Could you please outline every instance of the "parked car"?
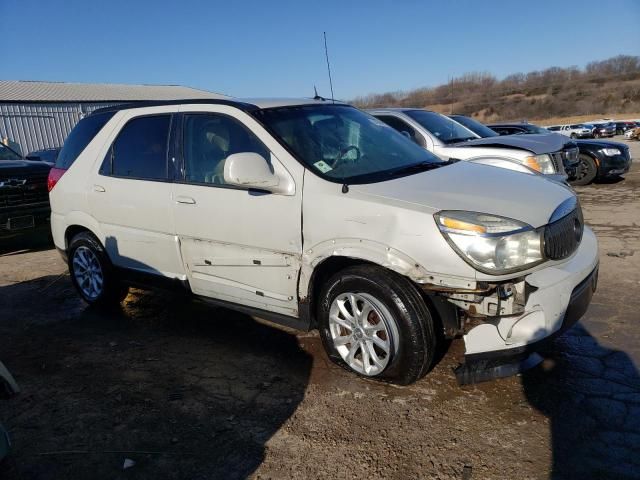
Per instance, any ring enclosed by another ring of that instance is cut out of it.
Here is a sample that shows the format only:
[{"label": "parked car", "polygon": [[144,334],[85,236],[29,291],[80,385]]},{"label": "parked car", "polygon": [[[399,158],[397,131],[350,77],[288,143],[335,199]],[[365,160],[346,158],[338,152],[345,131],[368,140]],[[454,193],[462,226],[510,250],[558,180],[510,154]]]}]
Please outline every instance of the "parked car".
[{"label": "parked car", "polygon": [[605,123],[594,123],[593,126],[594,127],[592,135],[595,138],[600,138],[611,137],[616,134],[616,128],[615,124],[611,122]]},{"label": "parked car", "polygon": [[28,160],[42,161],[54,164],[58,154],[61,148],[48,148],[44,149],[35,151],[28,153],[25,158]]},{"label": "parked car", "polygon": [[636,140],[640,140],[640,127],[637,127],[637,128],[625,131],[625,138],[629,140],[635,139]]},{"label": "parked car", "polygon": [[[628,146],[624,144],[607,140],[592,139],[588,140],[575,140],[579,150],[579,161],[574,175],[569,177],[569,183],[573,185],[586,185],[597,179],[619,176],[628,172],[632,161]],[[507,132],[516,131],[521,134],[527,133],[533,124],[522,124],[518,123],[510,124],[504,124],[490,127]]]},{"label": "parked car", "polygon": [[47,187],[47,179],[51,165],[44,162],[26,160],[5,145],[0,143],[0,239],[34,233],[48,233],[50,228],[50,211]]},{"label": "parked car", "polygon": [[542,134],[559,133],[556,131],[551,131],[543,127],[528,123],[522,122],[524,123],[507,124],[503,123],[499,124],[490,124],[486,127],[502,135],[534,134]]},{"label": "parked car", "polygon": [[622,143],[592,139],[594,140],[582,140],[578,141],[580,152],[580,163],[575,177],[569,181],[573,185],[586,185],[597,179],[601,179],[609,177],[616,177],[624,174],[629,171],[632,161],[630,154],[629,147]]},{"label": "parked car", "polygon": [[617,121],[619,122],[615,122],[616,131],[616,135],[623,135],[629,130],[631,130],[638,127],[637,123],[634,121]]},{"label": "parked car", "polygon": [[566,155],[577,156],[577,150],[573,144],[559,137],[547,135],[540,139],[520,138],[504,138],[497,136],[484,138],[457,122],[439,113],[414,108],[392,108],[388,109],[376,109],[368,112],[402,133],[419,145],[443,159],[451,158],[498,166],[527,173],[540,173],[554,179],[563,181],[567,176],[564,168],[562,156]]},{"label": "parked car", "polygon": [[567,136],[574,139],[579,138],[589,138],[593,136],[592,128],[588,125],[580,124],[572,124],[568,125],[562,125],[557,128],[549,131]]},{"label": "parked car", "polygon": [[440,339],[464,335],[467,361],[520,355],[577,321],[587,308],[595,287],[598,262],[597,238],[584,223],[578,199],[570,188],[539,176],[460,161],[443,161],[376,119],[350,106],[321,100],[275,100],[154,102],[101,109],[82,119],[68,137],[51,174],[52,228],[55,244],[67,260],[73,285],[88,304],[103,305],[122,301],[130,283],[180,288],[208,301],[300,329],[317,328],[330,359],[356,374],[407,385],[430,370]]},{"label": "parked car", "polygon": [[[513,134],[517,134],[526,133],[534,136],[523,138],[502,138],[501,141],[507,143],[515,141],[517,146],[528,147],[532,150],[543,151],[555,150],[559,145],[563,145],[562,150],[551,153],[551,157],[557,162],[563,165],[567,177],[570,178],[575,175],[578,162],[578,149],[574,142],[568,142],[564,141],[563,137],[550,138],[551,133],[545,129],[528,123],[520,123],[520,131],[514,131]],[[469,117],[461,115],[452,115],[451,118],[463,125],[480,137],[491,141],[493,137],[502,135],[492,128],[485,125]]]}]

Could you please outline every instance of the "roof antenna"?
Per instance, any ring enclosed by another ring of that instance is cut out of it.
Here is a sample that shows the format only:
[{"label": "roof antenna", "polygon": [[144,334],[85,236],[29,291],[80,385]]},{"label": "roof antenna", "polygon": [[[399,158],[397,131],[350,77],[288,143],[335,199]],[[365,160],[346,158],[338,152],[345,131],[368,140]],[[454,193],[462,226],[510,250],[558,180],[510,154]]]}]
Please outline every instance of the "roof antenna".
[{"label": "roof antenna", "polygon": [[325,55],[327,64],[329,80],[330,84],[331,97],[332,103],[335,103],[334,96],[330,66],[328,53],[326,32],[323,32],[324,38]]},{"label": "roof antenna", "polygon": [[326,99],[318,94],[316,86],[314,84],[314,95],[313,99],[316,100],[318,100],[325,101]]}]

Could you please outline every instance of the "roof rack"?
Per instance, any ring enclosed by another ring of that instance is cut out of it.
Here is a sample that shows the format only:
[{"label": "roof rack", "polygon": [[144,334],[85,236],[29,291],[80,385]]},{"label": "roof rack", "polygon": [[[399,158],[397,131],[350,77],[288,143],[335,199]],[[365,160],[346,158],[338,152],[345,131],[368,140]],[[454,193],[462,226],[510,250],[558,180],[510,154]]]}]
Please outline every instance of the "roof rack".
[{"label": "roof rack", "polygon": [[162,106],[188,104],[206,104],[225,105],[235,107],[248,112],[260,109],[255,105],[241,101],[237,101],[222,99],[181,99],[179,100],[147,101],[136,101],[100,108],[92,111],[90,115],[109,112],[115,112],[128,109]]}]

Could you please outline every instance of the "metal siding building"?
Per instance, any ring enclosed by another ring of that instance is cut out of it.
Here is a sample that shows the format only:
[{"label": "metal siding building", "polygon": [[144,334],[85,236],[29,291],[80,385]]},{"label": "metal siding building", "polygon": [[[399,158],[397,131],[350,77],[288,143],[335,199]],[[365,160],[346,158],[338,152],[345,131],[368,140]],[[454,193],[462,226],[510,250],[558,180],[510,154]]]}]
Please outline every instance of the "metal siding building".
[{"label": "metal siding building", "polygon": [[18,81],[0,81],[0,141],[7,143],[24,155],[35,150],[60,147],[71,130],[82,117],[99,108],[118,104],[138,101],[215,98],[230,98],[223,95],[181,86],[163,85],[78,84],[68,83]]}]

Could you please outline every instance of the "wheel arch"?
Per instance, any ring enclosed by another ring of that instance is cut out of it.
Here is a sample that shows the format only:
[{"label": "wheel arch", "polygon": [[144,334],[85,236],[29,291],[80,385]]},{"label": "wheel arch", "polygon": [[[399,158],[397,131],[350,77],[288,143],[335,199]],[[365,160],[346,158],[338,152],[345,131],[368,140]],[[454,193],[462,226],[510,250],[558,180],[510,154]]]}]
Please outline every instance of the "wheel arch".
[{"label": "wheel arch", "polygon": [[95,236],[104,247],[104,237],[98,223],[90,216],[82,212],[74,211],[65,216],[64,243],[65,250],[68,250],[70,242],[75,235],[84,231],[87,231]]},{"label": "wheel arch", "polygon": [[299,310],[302,317],[307,317],[310,328],[315,328],[317,324],[316,315],[317,301],[321,288],[331,276],[347,267],[366,264],[373,265],[390,270],[409,279],[416,288],[430,310],[438,327],[444,331],[446,337],[451,338],[458,321],[455,308],[440,297],[429,294],[419,287],[419,283],[425,283],[425,279],[434,278],[426,269],[401,252],[377,242],[355,239],[345,239],[326,242],[306,251],[303,258],[298,287],[299,301]]}]

